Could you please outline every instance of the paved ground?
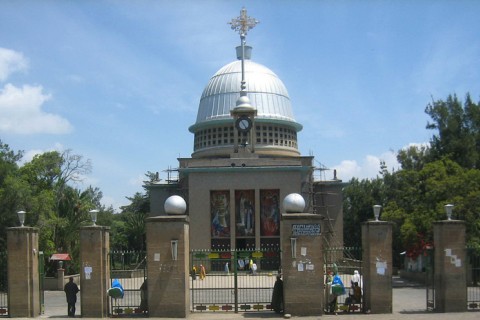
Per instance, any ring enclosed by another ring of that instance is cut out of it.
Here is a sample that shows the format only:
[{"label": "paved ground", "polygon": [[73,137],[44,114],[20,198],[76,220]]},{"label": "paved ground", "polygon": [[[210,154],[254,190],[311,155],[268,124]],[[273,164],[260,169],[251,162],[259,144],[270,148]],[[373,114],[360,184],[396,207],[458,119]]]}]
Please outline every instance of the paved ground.
[{"label": "paved ground", "polygon": [[[380,320],[405,320],[409,319],[420,320],[442,320],[446,319],[465,320],[476,320],[480,319],[480,312],[450,313],[431,313],[425,311],[425,306],[426,292],[424,288],[414,283],[406,282],[398,278],[394,278],[393,301],[393,314],[387,314],[378,315],[368,314],[352,314],[324,315],[320,317],[292,317],[292,319],[310,320],[319,319],[330,320],[337,319],[339,320],[344,319],[354,320],[358,319],[365,320],[375,319]],[[268,312],[260,313],[231,313],[220,312],[216,313],[192,313],[188,318],[192,320],[224,320],[257,319],[282,319],[283,317],[273,313]],[[67,318],[66,314],[67,308],[64,293],[59,291],[47,291],[45,294],[45,301],[46,309],[41,318]],[[81,314],[80,305],[80,300],[77,303],[77,314]],[[167,320],[166,318],[161,318]]]}]

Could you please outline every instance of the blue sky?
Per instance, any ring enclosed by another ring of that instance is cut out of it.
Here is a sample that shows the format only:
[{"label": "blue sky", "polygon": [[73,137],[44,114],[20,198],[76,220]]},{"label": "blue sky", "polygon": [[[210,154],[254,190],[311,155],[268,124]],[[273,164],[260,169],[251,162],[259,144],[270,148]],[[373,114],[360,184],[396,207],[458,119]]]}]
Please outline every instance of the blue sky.
[{"label": "blue sky", "polygon": [[[117,208],[128,203],[126,197],[142,191],[142,181],[147,171],[159,172],[162,179],[166,178],[165,168],[178,166],[177,157],[190,157],[193,149],[193,136],[187,128],[195,122],[200,96],[210,77],[224,65],[234,60],[239,37],[227,23],[245,6],[249,15],[261,22],[248,34],[247,43],[254,47],[252,60],[270,68],[282,79],[289,92],[295,117],[304,127],[298,136],[301,155],[314,155],[319,164],[338,171],[338,177],[347,182],[351,177],[374,178],[379,170],[379,160],[385,160],[390,169],[396,168],[395,152],[408,145],[428,142],[433,132],[425,130],[428,119],[423,110],[432,99],[442,99],[455,92],[462,100],[468,91],[476,102],[480,100],[480,1],[407,1],[292,1],[187,1],[47,1],[15,1],[1,0],[0,5],[0,139],[14,150],[24,150],[28,161],[34,154],[47,151],[70,149],[93,162],[93,171],[79,187],[98,186],[104,194],[104,203]],[[324,178],[332,178],[333,172],[327,171]]]}]

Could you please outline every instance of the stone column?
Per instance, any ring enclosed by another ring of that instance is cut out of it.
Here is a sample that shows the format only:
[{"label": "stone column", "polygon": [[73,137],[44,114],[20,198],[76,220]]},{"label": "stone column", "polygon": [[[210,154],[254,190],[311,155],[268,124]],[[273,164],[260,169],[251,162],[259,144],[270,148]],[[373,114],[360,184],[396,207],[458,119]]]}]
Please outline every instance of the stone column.
[{"label": "stone column", "polygon": [[306,213],[286,213],[281,215],[281,228],[280,232],[282,253],[282,257],[281,261],[282,265],[284,296],[284,312],[295,316],[318,316],[323,313],[324,287],[323,254],[321,228],[321,215]]},{"label": "stone column", "polygon": [[40,302],[38,262],[38,229],[30,227],[16,227],[7,229],[8,275],[8,300],[9,316],[13,318],[16,317],[37,317],[40,313]]},{"label": "stone column", "polygon": [[57,269],[57,290],[63,291],[64,289],[64,285],[65,285],[64,281],[65,269],[61,268]]},{"label": "stone column", "polygon": [[[149,317],[185,318],[189,315],[190,309],[189,274],[189,220],[187,215],[177,215],[175,216],[159,216],[147,218],[146,223],[147,255],[148,303]],[[171,242],[176,243],[177,256],[176,261],[172,251],[174,244]]]},{"label": "stone column", "polygon": [[80,281],[81,311],[82,317],[97,318],[108,317],[108,298],[107,291],[110,287],[110,262],[108,257],[109,251],[109,227],[99,226],[80,227],[80,258],[81,264],[80,269]]},{"label": "stone column", "polygon": [[435,312],[465,312],[467,308],[466,266],[466,252],[465,233],[466,229],[465,222],[456,220],[446,220],[433,223],[434,229],[434,266]]},{"label": "stone column", "polygon": [[367,312],[379,314],[384,313],[392,313],[392,232],[392,223],[381,221],[370,221],[362,224],[363,271],[364,308]]}]

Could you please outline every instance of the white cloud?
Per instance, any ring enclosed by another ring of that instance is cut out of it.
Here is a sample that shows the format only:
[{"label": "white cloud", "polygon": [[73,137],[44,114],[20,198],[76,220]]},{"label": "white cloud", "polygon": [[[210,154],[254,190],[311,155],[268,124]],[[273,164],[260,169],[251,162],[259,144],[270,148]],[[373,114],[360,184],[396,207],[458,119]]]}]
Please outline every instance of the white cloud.
[{"label": "white cloud", "polygon": [[12,50],[0,47],[0,81],[5,81],[9,76],[11,74],[18,71],[24,71],[28,69],[28,61],[23,55],[23,54]]},{"label": "white cloud", "polygon": [[0,91],[0,132],[5,132],[21,134],[34,134],[39,133],[62,134],[71,132],[73,128],[69,121],[58,115],[47,113],[42,110],[42,105],[51,98],[51,95],[43,93],[43,88],[39,86],[24,85],[20,88],[11,84],[7,84]]},{"label": "white cloud", "polygon": [[20,162],[22,164],[29,162],[37,155],[44,154],[42,153],[53,151],[63,152],[65,149],[63,145],[59,143],[55,143],[53,147],[46,150],[34,149],[29,150],[25,152]]},{"label": "white cloud", "polygon": [[344,160],[339,164],[333,167],[337,172],[337,178],[338,178],[344,181],[348,181],[354,177],[360,179],[370,179],[375,178],[379,176],[380,168],[380,161],[384,161],[386,166],[389,171],[392,171],[392,169],[396,169],[400,166],[396,158],[396,153],[392,151],[387,151],[378,156],[368,155],[359,163],[355,160]]}]

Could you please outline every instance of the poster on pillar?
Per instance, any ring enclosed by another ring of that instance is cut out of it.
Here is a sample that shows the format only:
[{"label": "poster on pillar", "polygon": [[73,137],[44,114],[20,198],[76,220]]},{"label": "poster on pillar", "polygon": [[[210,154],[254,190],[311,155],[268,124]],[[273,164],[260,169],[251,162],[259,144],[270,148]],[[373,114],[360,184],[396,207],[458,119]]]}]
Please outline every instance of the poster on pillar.
[{"label": "poster on pillar", "polygon": [[212,238],[230,238],[230,226],[229,228],[230,214],[229,206],[230,200],[230,192],[227,190],[222,190],[220,191],[211,191],[210,195],[211,211],[211,234]]},{"label": "poster on pillar", "polygon": [[260,212],[261,234],[262,237],[279,236],[280,234],[280,219],[279,194],[279,190],[278,189],[274,190],[260,190]]},{"label": "poster on pillar", "polygon": [[254,190],[236,190],[235,193],[236,222],[236,233],[237,237],[242,237],[255,236],[255,194]]}]

